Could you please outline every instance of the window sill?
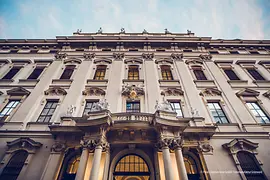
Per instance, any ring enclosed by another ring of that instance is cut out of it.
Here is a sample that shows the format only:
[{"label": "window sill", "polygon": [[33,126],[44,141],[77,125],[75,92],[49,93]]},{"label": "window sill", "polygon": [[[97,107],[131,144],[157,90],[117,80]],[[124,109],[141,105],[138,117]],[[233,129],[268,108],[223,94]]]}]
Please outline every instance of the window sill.
[{"label": "window sill", "polygon": [[257,84],[258,83],[270,83],[270,80],[253,80],[252,82]]},{"label": "window sill", "polygon": [[0,79],[0,82],[7,83],[11,83],[15,81],[12,79]]},{"label": "window sill", "polygon": [[262,87],[270,87],[270,80],[253,80],[253,84],[254,82],[257,86]]},{"label": "window sill", "polygon": [[128,82],[137,82],[144,83],[144,80],[142,79],[137,80],[123,79],[122,81],[123,83]]},{"label": "window sill", "polygon": [[162,86],[180,86],[180,84],[179,80],[158,80],[161,87]]},{"label": "window sill", "polygon": [[36,85],[39,81],[39,79],[19,79],[19,84],[23,84],[32,85]]},{"label": "window sill", "polygon": [[228,80],[227,82],[229,83],[231,87],[246,87],[248,83],[248,80]]},{"label": "window sill", "polygon": [[100,80],[91,79],[87,79],[87,83],[90,82],[108,82],[108,79]]},{"label": "window sill", "polygon": [[73,81],[73,79],[53,79],[52,82],[52,84],[57,84],[64,85],[62,84],[66,85],[70,85]]},{"label": "window sill", "polygon": [[193,81],[196,85],[196,87],[203,88],[215,88],[216,86],[214,80],[193,80]]},{"label": "window sill", "polygon": [[106,87],[108,83],[108,79],[102,80],[87,79],[87,84],[90,85],[101,86],[105,86]]}]

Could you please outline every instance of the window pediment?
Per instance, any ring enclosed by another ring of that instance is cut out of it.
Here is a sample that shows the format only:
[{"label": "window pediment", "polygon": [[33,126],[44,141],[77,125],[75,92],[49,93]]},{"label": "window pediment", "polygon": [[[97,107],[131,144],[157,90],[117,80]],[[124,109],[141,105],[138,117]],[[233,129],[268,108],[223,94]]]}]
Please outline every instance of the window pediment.
[{"label": "window pediment", "polygon": [[143,60],[140,58],[126,58],[124,61],[125,64],[130,64],[128,63],[133,64],[138,64],[136,63],[141,64],[143,63]]},{"label": "window pediment", "polygon": [[239,97],[240,96],[259,96],[260,92],[247,88],[246,88],[242,90],[241,90],[235,94]]},{"label": "window pediment", "polygon": [[228,143],[222,144],[223,148],[227,149],[232,153],[238,153],[236,152],[241,151],[243,150],[248,151],[254,153],[255,153],[255,151],[258,147],[258,143],[255,143],[250,141],[243,138],[237,138]]},{"label": "window pediment", "polygon": [[106,94],[105,90],[102,89],[98,87],[87,87],[83,92],[82,90],[82,94],[88,96],[104,96]]},{"label": "window pediment", "polygon": [[7,142],[8,150],[9,151],[15,151],[19,149],[24,149],[30,151],[34,151],[42,146],[42,143],[38,142],[35,141],[29,138],[26,138],[22,137],[20,138],[19,138],[9,142]]},{"label": "window pediment", "polygon": [[96,58],[94,61],[95,64],[99,63],[100,64],[111,64],[112,62],[113,61],[109,58]]},{"label": "window pediment", "polygon": [[168,96],[180,96],[184,94],[184,91],[182,89],[178,88],[166,88],[168,89],[164,89],[161,93],[161,95]]},{"label": "window pediment", "polygon": [[219,96],[223,93],[221,91],[216,88],[207,88],[203,90],[200,92],[201,97],[202,96]]},{"label": "window pediment", "polygon": [[66,90],[60,87],[50,87],[48,90],[44,91],[44,94],[47,95],[52,95],[53,97],[53,95],[57,96],[66,95],[67,94]]},{"label": "window pediment", "polygon": [[31,92],[22,87],[17,87],[12,89],[11,89],[7,91],[7,94],[13,96],[20,96],[29,95],[30,93]]},{"label": "window pediment", "polygon": [[155,61],[156,64],[173,64],[173,60],[170,58],[157,58]]},{"label": "window pediment", "polygon": [[184,62],[189,65],[203,64],[203,60],[199,59],[201,58],[197,58],[195,59],[188,59]]},{"label": "window pediment", "polygon": [[[264,96],[270,99],[270,90],[269,90],[263,94]],[[0,94],[1,94],[1,93],[0,92]]]},{"label": "window pediment", "polygon": [[65,64],[69,63],[74,64],[74,63],[81,64],[82,60],[81,60],[77,58],[69,58],[67,59],[66,59],[62,62]]}]

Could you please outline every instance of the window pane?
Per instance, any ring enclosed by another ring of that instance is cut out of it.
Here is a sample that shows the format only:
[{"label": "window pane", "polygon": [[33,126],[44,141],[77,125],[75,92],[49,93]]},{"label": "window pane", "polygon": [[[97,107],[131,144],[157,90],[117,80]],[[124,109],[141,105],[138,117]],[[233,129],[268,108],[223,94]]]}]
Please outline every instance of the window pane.
[{"label": "window pane", "polygon": [[240,80],[238,76],[237,76],[233,70],[229,69],[225,69],[224,71],[226,75],[227,75],[230,80]]},{"label": "window pane", "polygon": [[40,116],[37,121],[40,122],[49,122],[52,116],[53,115],[58,102],[59,101],[55,101],[56,100],[52,101],[48,101],[44,107],[44,108],[41,113]]},{"label": "window pane", "polygon": [[263,76],[262,78],[262,75],[255,69],[247,69],[247,70],[252,77],[256,80],[265,80]]},{"label": "window pane", "polygon": [[43,71],[44,69],[44,67],[36,67],[33,72],[32,72],[28,78],[29,79],[37,79]]},{"label": "window pane", "polygon": [[221,108],[219,103],[208,103],[208,106],[213,117],[215,122],[220,123],[229,123],[228,120],[223,111],[222,108]]},{"label": "window pane", "polygon": [[11,79],[18,73],[21,68],[19,67],[14,67],[11,69],[10,70],[2,79]]}]

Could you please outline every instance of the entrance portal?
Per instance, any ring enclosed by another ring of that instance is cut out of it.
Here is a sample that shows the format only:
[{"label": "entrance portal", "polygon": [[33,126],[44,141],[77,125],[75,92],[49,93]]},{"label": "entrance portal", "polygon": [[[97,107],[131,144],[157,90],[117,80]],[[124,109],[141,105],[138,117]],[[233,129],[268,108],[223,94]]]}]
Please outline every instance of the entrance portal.
[{"label": "entrance portal", "polygon": [[119,160],[115,167],[113,175],[114,179],[115,180],[149,180],[150,176],[150,173],[149,168],[145,161],[139,156],[137,155],[131,154],[123,157]]}]

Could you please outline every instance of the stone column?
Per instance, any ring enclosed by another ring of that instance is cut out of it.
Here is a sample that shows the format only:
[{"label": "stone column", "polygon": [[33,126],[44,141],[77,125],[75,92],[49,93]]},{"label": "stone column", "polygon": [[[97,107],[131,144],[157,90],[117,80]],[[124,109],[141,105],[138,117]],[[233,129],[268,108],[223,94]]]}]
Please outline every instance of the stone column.
[{"label": "stone column", "polygon": [[96,145],[94,153],[94,159],[93,157],[92,167],[90,175],[90,180],[97,180],[98,178],[100,166],[101,157],[102,153],[102,147],[99,143],[98,145]]},{"label": "stone column", "polygon": [[173,174],[173,170],[170,156],[169,146],[171,143],[171,139],[163,139],[161,140],[160,141],[160,147],[162,151],[163,157],[164,167],[166,180],[173,180],[175,179]]},{"label": "stone column", "polygon": [[188,180],[188,178],[184,162],[184,160],[182,152],[182,143],[181,139],[174,139],[172,143],[173,148],[175,152],[175,155],[177,164],[178,172],[180,180]]},{"label": "stone column", "polygon": [[89,154],[88,145],[88,141],[84,140],[83,141],[82,139],[81,144],[83,148],[83,150],[81,155],[79,164],[75,179],[76,180],[82,180],[84,179],[85,171],[87,165]]},{"label": "stone column", "polygon": [[65,144],[63,144],[58,142],[54,144],[51,149],[51,153],[47,162],[41,178],[41,180],[49,180],[56,179],[57,173],[59,169],[60,163],[63,157],[63,151],[64,151],[66,147]]},{"label": "stone column", "polygon": [[106,158],[104,167],[103,180],[107,180],[108,178],[109,171],[110,157],[110,151],[109,147],[107,148],[106,149]]}]

